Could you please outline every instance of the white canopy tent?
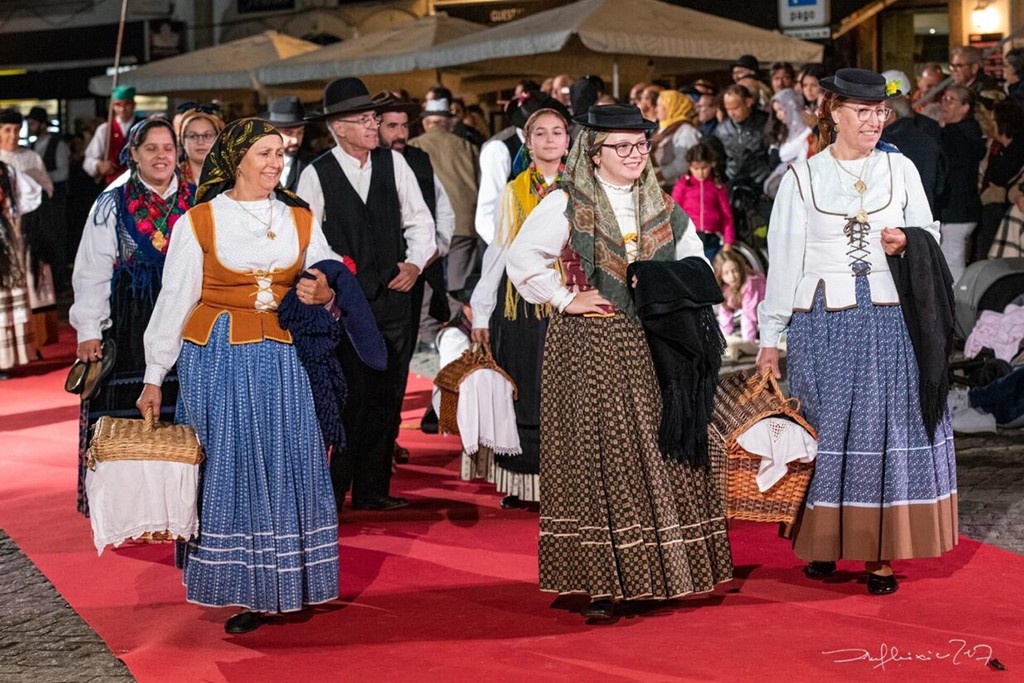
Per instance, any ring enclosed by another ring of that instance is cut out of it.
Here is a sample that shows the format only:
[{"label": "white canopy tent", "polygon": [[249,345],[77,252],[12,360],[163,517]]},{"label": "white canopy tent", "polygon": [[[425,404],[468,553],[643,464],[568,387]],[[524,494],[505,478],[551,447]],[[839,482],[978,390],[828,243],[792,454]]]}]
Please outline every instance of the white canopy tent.
[{"label": "white canopy tent", "polygon": [[539,77],[553,75],[553,69],[576,75],[588,73],[627,77],[634,80],[646,80],[657,76],[723,67],[742,54],[755,54],[762,62],[787,61],[795,63],[820,62],[823,54],[822,46],[712,15],[654,0],[581,0],[573,4],[542,12],[440,45],[415,57],[418,68],[441,69],[466,77],[505,75],[514,80],[528,76]]},{"label": "white canopy tent", "polygon": [[260,82],[269,85],[319,85],[331,79],[354,76],[362,79],[371,90],[403,88],[418,96],[438,81],[436,71],[417,69],[416,55],[440,44],[485,30],[484,26],[438,13],[389,29],[372,33],[267,65],[258,71],[257,77]]},{"label": "white canopy tent", "polygon": [[[212,91],[219,97],[243,96],[250,99],[254,91],[268,96],[276,94],[273,90],[263,88],[255,76],[257,69],[266,64],[286,58],[320,49],[319,45],[273,31],[267,31],[260,34],[150,63],[136,69],[122,73],[119,77],[119,84],[134,86],[141,94],[156,94],[190,96]],[[110,75],[90,78],[89,90],[98,95],[109,95],[112,82]]]}]

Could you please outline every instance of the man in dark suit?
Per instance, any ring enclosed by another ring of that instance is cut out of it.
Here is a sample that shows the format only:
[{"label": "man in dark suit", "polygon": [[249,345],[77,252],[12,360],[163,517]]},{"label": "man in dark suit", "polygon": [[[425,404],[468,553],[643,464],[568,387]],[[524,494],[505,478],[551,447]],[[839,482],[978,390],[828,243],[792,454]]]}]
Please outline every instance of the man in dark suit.
[{"label": "man in dark suit", "polygon": [[288,96],[268,101],[268,110],[259,116],[274,125],[281,132],[284,143],[285,160],[281,180],[282,187],[295,193],[302,170],[313,160],[314,155],[303,146],[306,121],[304,108],[298,97]]}]

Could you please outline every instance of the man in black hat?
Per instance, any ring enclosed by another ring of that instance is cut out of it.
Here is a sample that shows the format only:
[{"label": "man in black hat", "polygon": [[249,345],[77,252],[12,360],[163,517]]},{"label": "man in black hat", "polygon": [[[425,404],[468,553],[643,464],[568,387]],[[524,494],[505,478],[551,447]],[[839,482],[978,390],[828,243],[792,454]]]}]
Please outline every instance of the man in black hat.
[{"label": "man in black hat", "polygon": [[70,168],[70,149],[67,143],[59,137],[51,134],[48,129],[49,117],[44,108],[36,106],[32,108],[26,118],[29,135],[36,137],[29,147],[42,157],[46,169],[54,188],[52,196],[48,197],[44,194],[40,209],[43,213],[43,222],[53,237],[53,276],[58,290],[65,290],[70,284],[70,272],[68,268],[68,256],[70,252],[67,218],[68,183]]},{"label": "man in black hat", "polygon": [[306,121],[304,108],[300,100],[293,95],[268,101],[268,110],[259,116],[274,125],[281,134],[284,142],[284,166],[281,178],[281,185],[291,192],[296,191],[301,173],[313,160],[314,155],[303,146]]},{"label": "man in black hat", "polygon": [[571,118],[567,108],[559,101],[539,91],[525,91],[508,103],[505,110],[511,125],[494,135],[480,149],[480,180],[475,219],[475,229],[480,238],[488,244],[493,240],[497,230],[498,212],[498,203],[506,184],[523,170],[515,168],[513,163],[524,143],[523,127],[531,114],[542,108],[552,108],[562,114],[567,121]]},{"label": "man in black hat", "polygon": [[388,365],[381,373],[365,367],[347,339],[343,339],[338,351],[350,393],[342,414],[347,441],[340,457],[332,457],[332,478],[339,509],[351,484],[354,509],[391,510],[407,506],[407,500],[390,496],[391,464],[414,339],[410,323],[412,312],[411,292],[422,270],[436,252],[434,223],[414,174],[402,155],[379,147],[379,103],[370,96],[363,82],[355,78],[333,80],[324,90],[322,114],[313,118],[323,120],[338,146],[316,158],[300,175],[298,194],[308,202],[333,250],[354,259],[357,277],[387,345]]}]

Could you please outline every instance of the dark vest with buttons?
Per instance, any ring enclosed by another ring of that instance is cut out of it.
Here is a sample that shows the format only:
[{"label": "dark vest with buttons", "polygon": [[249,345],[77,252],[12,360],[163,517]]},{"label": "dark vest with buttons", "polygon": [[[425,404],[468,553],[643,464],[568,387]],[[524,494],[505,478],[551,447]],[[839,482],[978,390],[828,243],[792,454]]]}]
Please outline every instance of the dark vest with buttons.
[{"label": "dark vest with buttons", "polygon": [[402,153],[413,171],[424,200],[432,216],[436,219],[436,193],[434,183],[434,173],[430,159],[429,154],[418,148],[410,146],[406,146]]},{"label": "dark vest with buttons", "polygon": [[356,276],[368,300],[374,300],[387,289],[388,282],[399,273],[397,264],[404,260],[406,247],[402,229],[401,209],[395,181],[392,151],[379,148],[370,152],[371,179],[365,204],[351,184],[331,151],[324,153],[312,162],[323,190],[325,204],[322,229],[329,244],[336,253],[350,256],[355,262],[357,270]]}]

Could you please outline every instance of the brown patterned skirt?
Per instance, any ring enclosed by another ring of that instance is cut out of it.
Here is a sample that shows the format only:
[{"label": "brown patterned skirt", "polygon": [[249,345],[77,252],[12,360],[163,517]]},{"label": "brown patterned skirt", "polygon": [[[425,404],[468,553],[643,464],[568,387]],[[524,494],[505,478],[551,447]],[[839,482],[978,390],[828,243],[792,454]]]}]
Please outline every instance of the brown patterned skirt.
[{"label": "brown patterned skirt", "polygon": [[724,498],[717,473],[664,459],[658,447],[657,436],[661,415],[660,393],[643,331],[636,320],[619,313],[612,317],[553,316],[546,336],[541,405],[541,478],[544,483],[540,514],[539,563],[540,588],[544,591],[626,599],[665,599],[712,591],[716,584],[732,579],[732,564],[724,511]]}]

